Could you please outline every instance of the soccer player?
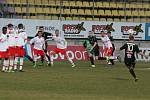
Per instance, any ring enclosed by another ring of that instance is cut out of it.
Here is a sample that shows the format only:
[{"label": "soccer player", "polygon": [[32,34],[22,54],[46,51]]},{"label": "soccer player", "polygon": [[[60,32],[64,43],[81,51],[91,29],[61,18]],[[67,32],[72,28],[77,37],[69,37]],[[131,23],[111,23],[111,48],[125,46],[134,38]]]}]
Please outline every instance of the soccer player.
[{"label": "soccer player", "polygon": [[135,59],[136,61],[135,57],[135,53],[137,53],[143,56],[147,59],[148,59],[148,57],[142,53],[139,49],[138,44],[137,46],[134,42],[134,36],[132,35],[129,36],[129,41],[123,45],[120,49],[121,50],[125,49],[125,56],[124,60],[125,64],[129,70],[130,73],[133,77],[136,82],[138,79],[136,76],[135,71],[134,73],[135,63]]},{"label": "soccer player", "polygon": [[[114,40],[112,35],[111,37],[111,32],[109,31],[108,30],[107,35],[109,38],[112,45],[112,49],[113,47],[111,56],[114,56],[115,46],[113,42]],[[114,64],[114,59],[110,59],[109,61],[110,61],[113,66]]]},{"label": "soccer player", "polygon": [[[44,58],[45,57],[45,53],[43,49],[44,46],[45,48],[44,44],[45,46],[45,42],[44,39],[42,35],[43,34],[42,31],[38,31],[37,36],[30,40],[30,44],[34,44],[33,50],[34,60],[35,64],[34,62],[34,67],[36,67],[36,64],[39,57]],[[44,63],[43,61],[42,63]]]},{"label": "soccer player", "polygon": [[109,66],[111,63],[109,60],[112,54],[113,48],[112,44],[109,38],[105,33],[104,31],[101,31],[101,38],[104,48],[104,56],[106,57],[106,61],[107,59]]},{"label": "soccer player", "polygon": [[[41,26],[39,27],[39,31],[42,31],[43,35],[42,35],[44,38],[45,42],[45,46],[44,50],[46,57],[48,61],[47,65],[50,65],[50,57],[48,53],[48,49],[47,51],[48,47],[48,39],[52,38],[51,37],[51,33],[45,32],[44,33],[44,28],[45,27]],[[43,60],[44,60],[44,58],[40,59]],[[43,61],[42,60],[42,62],[43,62]]]},{"label": "soccer player", "polygon": [[2,34],[0,34],[0,58],[4,59],[3,60],[3,63],[2,72],[7,72],[8,70],[9,63],[8,56],[8,39],[7,41],[8,38],[6,32],[7,34],[7,27],[3,27],[2,30]]},{"label": "soccer player", "polygon": [[94,61],[94,57],[97,57],[98,59],[99,53],[99,47],[97,41],[96,36],[95,36],[93,31],[89,31],[89,35],[87,39],[84,43],[85,44],[83,44],[87,51],[90,58],[91,63],[91,67],[95,67]]},{"label": "soccer player", "polygon": [[8,43],[8,49],[9,63],[9,72],[15,72],[13,70],[14,64],[14,60],[16,53],[16,47],[15,49],[16,41],[15,40],[16,30],[15,30],[13,25],[12,24],[8,24],[7,27]]},{"label": "soccer player", "polygon": [[[73,61],[72,62],[72,58],[71,60],[68,55],[66,53],[67,45],[67,41],[63,38],[58,35],[60,35],[59,30],[55,30],[55,33],[52,37],[52,38],[56,43],[56,48],[54,49],[55,50],[50,53],[52,55],[50,56],[57,54],[59,54],[60,56],[60,54],[65,56],[70,63],[71,63],[72,67],[75,67],[75,65]],[[51,59],[51,63],[53,67],[53,59]]]},{"label": "soccer player", "polygon": [[24,28],[23,24],[18,24],[18,32],[17,32],[15,37],[16,41],[16,54],[14,64],[14,70],[17,71],[17,66],[18,60],[20,60],[19,63],[20,63],[19,66],[19,70],[20,72],[24,72],[23,69],[24,58],[25,52],[24,47],[27,42],[27,36],[25,30],[24,32]]}]

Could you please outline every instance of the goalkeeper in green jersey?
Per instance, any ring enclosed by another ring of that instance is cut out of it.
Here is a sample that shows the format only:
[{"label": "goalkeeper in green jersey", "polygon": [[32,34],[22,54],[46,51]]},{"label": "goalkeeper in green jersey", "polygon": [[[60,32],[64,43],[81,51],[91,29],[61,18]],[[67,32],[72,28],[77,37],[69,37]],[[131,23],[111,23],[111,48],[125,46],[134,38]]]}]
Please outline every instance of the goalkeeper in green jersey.
[{"label": "goalkeeper in green jersey", "polygon": [[92,68],[93,67],[95,67],[94,61],[94,57],[97,56],[98,58],[99,54],[99,48],[96,37],[92,31],[89,31],[89,35],[87,39],[87,40],[84,41],[83,45],[86,49],[90,58]]}]

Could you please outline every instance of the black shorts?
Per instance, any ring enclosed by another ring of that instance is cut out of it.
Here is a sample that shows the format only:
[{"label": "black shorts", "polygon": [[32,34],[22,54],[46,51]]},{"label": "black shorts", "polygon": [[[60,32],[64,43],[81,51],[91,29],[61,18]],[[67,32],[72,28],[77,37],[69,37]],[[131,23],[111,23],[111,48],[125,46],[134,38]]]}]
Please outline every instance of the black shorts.
[{"label": "black shorts", "polygon": [[99,48],[95,48],[94,50],[94,54],[95,56],[99,56],[100,53]]},{"label": "black shorts", "polygon": [[124,60],[125,65],[129,68],[133,67],[134,69],[136,62],[135,64],[135,60],[125,59]]}]

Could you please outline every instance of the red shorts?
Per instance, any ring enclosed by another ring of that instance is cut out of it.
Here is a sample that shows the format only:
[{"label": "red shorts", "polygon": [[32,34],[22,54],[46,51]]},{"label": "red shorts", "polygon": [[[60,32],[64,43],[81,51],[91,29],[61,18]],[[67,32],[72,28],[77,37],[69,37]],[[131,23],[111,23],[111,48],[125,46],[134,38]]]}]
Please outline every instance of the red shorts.
[{"label": "red shorts", "polygon": [[104,56],[111,56],[112,54],[113,48],[111,47],[109,48],[105,48],[104,51]]},{"label": "red shorts", "polygon": [[45,56],[45,52],[42,50],[40,50],[33,48],[34,55],[41,56]]},{"label": "red shorts", "polygon": [[16,54],[16,48],[14,47],[9,47],[8,50],[8,56],[15,56]]},{"label": "red shorts", "polygon": [[0,58],[8,58],[8,51],[0,51]]},{"label": "red shorts", "polygon": [[25,51],[23,47],[21,47],[17,46],[16,49],[16,57],[24,57],[25,53]]},{"label": "red shorts", "polygon": [[59,53],[63,54],[64,56],[66,54],[66,50],[64,49],[55,48],[54,51],[54,52],[58,54]]}]

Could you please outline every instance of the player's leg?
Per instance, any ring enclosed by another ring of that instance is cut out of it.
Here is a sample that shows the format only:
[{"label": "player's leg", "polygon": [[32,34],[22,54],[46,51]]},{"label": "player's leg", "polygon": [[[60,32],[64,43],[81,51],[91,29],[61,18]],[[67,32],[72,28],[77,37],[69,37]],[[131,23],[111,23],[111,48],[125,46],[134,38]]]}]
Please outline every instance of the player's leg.
[{"label": "player's leg", "polygon": [[14,62],[14,71],[18,70],[17,69],[17,66],[19,58],[20,57],[15,57]]},{"label": "player's leg", "polygon": [[8,53],[9,51],[9,72],[14,72],[13,69],[14,65],[14,61],[16,52],[16,48],[14,47],[10,47]]},{"label": "player's leg", "polygon": [[75,67],[75,65],[72,59],[69,59],[71,58],[67,55],[66,51],[65,53],[61,53],[64,54],[66,56],[67,60],[71,63],[72,67]]},{"label": "player's leg", "polygon": [[51,60],[49,55],[48,54],[47,49],[44,50],[45,53],[45,57],[47,61],[47,65],[50,66],[50,62]]},{"label": "player's leg", "polygon": [[24,58],[25,57],[20,57],[20,58],[19,71],[21,72],[25,72],[23,70]]},{"label": "player's leg", "polygon": [[91,61],[91,67],[95,67],[94,58],[93,54],[91,53],[89,53],[90,63]]}]

